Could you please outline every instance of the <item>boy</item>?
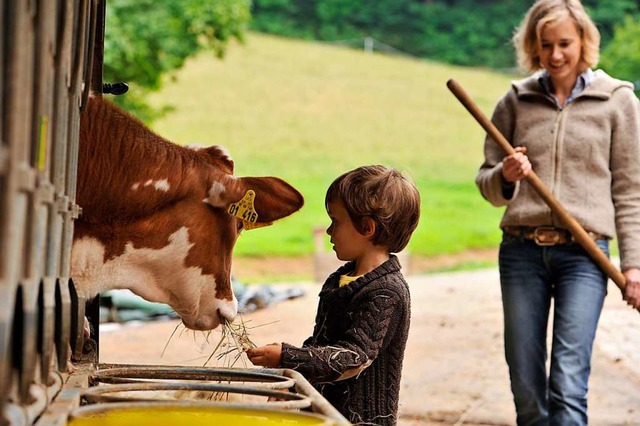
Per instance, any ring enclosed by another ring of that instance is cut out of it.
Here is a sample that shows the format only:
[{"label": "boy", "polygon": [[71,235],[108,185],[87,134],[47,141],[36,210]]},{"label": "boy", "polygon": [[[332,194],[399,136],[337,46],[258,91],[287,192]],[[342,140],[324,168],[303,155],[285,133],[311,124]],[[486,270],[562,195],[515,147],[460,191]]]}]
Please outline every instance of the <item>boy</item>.
[{"label": "boy", "polygon": [[316,386],[326,399],[354,424],[396,425],[402,363],[410,324],[410,299],[408,286],[402,275],[397,257],[393,255],[405,248],[418,223],[420,211],[420,197],[417,188],[397,171],[383,166],[364,166],[339,176],[330,186],[324,202],[332,224],[326,229],[338,259],[349,262],[328,277],[319,295],[320,299],[313,334],[299,348],[286,343],[269,345],[248,350],[247,354],[252,363],[267,367],[291,368],[301,373]]}]

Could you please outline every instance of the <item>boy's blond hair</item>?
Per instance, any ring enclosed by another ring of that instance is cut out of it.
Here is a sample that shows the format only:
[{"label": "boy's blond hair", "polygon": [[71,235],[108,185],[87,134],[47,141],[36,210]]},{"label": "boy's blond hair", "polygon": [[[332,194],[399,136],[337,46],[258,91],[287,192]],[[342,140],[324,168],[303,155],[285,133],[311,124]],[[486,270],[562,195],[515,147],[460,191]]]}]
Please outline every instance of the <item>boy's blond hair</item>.
[{"label": "boy's blond hair", "polygon": [[360,167],[345,173],[335,179],[328,189],[325,198],[325,207],[331,202],[342,201],[356,230],[364,235],[364,219],[369,218],[373,220],[377,229],[372,237],[372,244],[387,246],[389,253],[396,253],[405,248],[417,226],[420,214],[420,195],[414,184],[407,179],[397,170],[381,165],[373,165]]},{"label": "boy's blond hair", "polygon": [[514,35],[513,40],[520,68],[529,74],[542,69],[539,56],[540,40],[544,26],[558,22],[570,17],[575,23],[582,42],[582,55],[581,59],[582,71],[597,65],[599,57],[600,33],[579,0],[538,0],[529,10]]}]

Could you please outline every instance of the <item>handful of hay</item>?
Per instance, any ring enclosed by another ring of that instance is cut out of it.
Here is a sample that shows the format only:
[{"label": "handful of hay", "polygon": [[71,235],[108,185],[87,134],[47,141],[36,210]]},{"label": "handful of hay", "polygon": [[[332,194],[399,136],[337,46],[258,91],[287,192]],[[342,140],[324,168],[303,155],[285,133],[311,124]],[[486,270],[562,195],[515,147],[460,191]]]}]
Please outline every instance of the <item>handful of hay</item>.
[{"label": "handful of hay", "polygon": [[[250,339],[245,323],[239,314],[233,322],[229,322],[227,319],[223,318],[220,326],[221,332],[221,337],[211,354],[204,363],[205,367],[215,354],[218,361],[224,360],[224,367],[233,367],[242,356],[247,349],[257,347]],[[229,356],[235,352],[233,359]]]},{"label": "handful of hay", "polygon": [[[279,321],[276,321],[251,327],[249,327],[239,314],[234,321],[231,322],[221,317],[221,323],[218,329],[203,332],[207,346],[211,345],[210,337],[213,332],[220,332],[220,338],[203,365],[205,368],[215,356],[218,361],[222,360],[224,364],[220,367],[233,367],[240,360],[242,360],[242,366],[246,368],[246,359],[242,359],[242,356],[248,349],[258,347],[250,338],[248,330],[254,328],[272,324]],[[187,329],[181,322],[173,330],[162,351],[161,357],[163,357],[170,343],[177,331],[182,328],[179,337],[186,331],[193,331],[194,342],[198,333],[195,331]],[[180,362],[191,362],[205,357],[197,357],[199,358],[182,361]],[[203,344],[202,349],[205,349]]]}]

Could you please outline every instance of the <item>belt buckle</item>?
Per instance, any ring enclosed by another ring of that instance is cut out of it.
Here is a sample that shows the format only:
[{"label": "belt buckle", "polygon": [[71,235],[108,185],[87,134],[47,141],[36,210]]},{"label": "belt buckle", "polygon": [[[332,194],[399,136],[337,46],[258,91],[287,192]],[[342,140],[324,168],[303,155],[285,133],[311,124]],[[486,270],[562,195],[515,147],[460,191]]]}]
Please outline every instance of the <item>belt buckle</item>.
[{"label": "belt buckle", "polygon": [[560,240],[561,235],[559,230],[552,227],[537,227],[534,232],[534,240],[537,245],[542,246],[553,246],[557,244]]}]

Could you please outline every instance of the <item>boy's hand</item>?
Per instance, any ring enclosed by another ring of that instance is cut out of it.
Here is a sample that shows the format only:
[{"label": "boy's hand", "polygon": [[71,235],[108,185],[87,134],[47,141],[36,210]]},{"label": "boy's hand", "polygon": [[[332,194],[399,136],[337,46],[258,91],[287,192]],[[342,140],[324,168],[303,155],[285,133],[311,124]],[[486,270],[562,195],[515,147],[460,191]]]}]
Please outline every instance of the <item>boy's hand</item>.
[{"label": "boy's hand", "polygon": [[247,349],[246,353],[250,361],[255,365],[273,368],[280,366],[282,355],[282,345],[279,343],[274,343],[265,346]]}]

